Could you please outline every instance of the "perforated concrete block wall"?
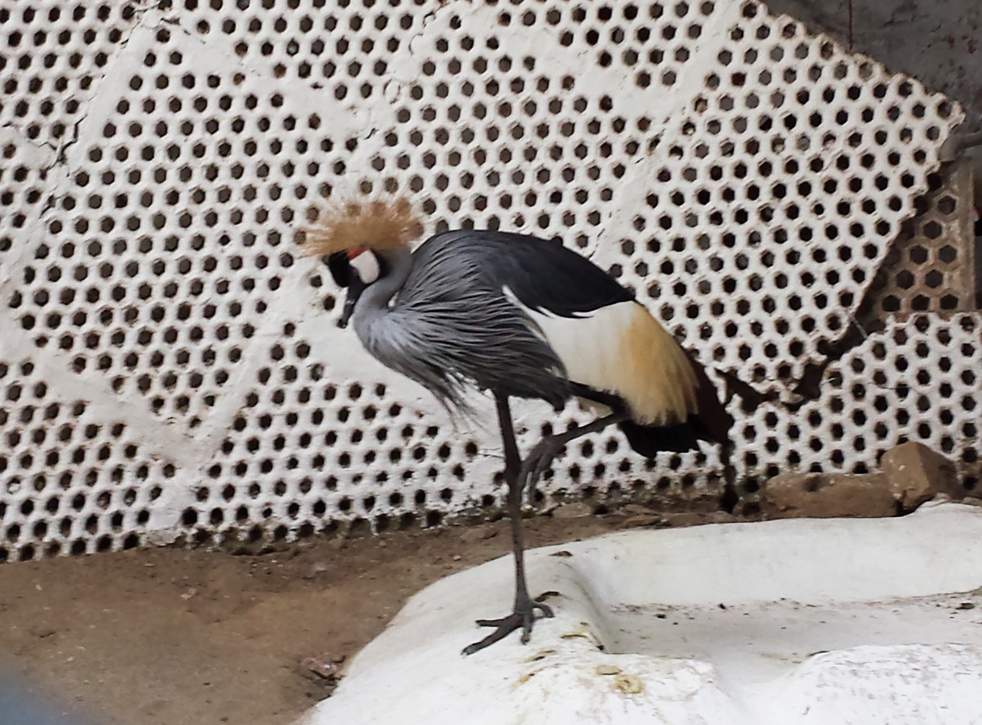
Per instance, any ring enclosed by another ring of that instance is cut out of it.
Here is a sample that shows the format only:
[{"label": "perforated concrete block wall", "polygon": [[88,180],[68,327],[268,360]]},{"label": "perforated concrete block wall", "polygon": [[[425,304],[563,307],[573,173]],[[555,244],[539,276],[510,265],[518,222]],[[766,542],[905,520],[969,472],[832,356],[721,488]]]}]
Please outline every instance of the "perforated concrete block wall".
[{"label": "perforated concrete block wall", "polygon": [[[333,189],[407,192],[426,214],[429,231],[462,226],[501,228],[558,237],[619,277],[708,366],[715,381],[733,378],[737,477],[746,481],[790,465],[847,471],[875,466],[878,453],[904,437],[926,440],[958,460],[967,486],[978,476],[979,316],[944,297],[922,311],[895,275],[899,305],[860,345],[844,350],[841,342],[871,305],[870,288],[895,239],[906,239],[939,170],[938,149],[963,116],[957,106],[911,79],[895,75],[753,2],[403,2],[399,0],[164,0],[155,2],[6,0],[0,3],[0,322],[0,558],[12,559],[230,536],[289,538],[343,522],[367,521],[380,528],[498,504],[500,454],[491,406],[480,398],[477,420],[454,427],[426,392],[371,361],[350,332],[337,329],[338,293],[321,263],[298,255],[296,237],[306,217]],[[719,493],[724,468],[715,450],[641,461],[615,432],[572,446],[542,486],[545,497],[647,495],[668,489]],[[520,407],[521,444],[529,446],[543,430],[587,419],[573,403],[558,417],[541,404]],[[947,276],[945,241],[914,283],[932,289],[934,271]]]}]

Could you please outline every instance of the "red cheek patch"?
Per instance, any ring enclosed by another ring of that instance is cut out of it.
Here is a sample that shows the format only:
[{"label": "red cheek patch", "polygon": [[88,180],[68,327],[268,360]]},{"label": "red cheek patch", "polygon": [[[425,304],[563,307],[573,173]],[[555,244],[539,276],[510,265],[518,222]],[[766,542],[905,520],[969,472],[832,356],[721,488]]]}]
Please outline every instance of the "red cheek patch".
[{"label": "red cheek patch", "polygon": [[347,250],[347,256],[349,261],[354,259],[366,251],[366,248],[362,247],[357,247]]}]

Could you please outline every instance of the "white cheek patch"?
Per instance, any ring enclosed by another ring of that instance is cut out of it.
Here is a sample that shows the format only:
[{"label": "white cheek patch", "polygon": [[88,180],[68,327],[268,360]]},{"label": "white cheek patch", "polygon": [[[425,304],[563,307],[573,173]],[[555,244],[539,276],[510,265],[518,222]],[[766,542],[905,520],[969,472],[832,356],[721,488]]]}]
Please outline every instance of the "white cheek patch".
[{"label": "white cheek patch", "polygon": [[357,273],[362,283],[367,285],[376,281],[379,277],[380,271],[378,260],[372,252],[364,252],[349,261],[351,265]]}]

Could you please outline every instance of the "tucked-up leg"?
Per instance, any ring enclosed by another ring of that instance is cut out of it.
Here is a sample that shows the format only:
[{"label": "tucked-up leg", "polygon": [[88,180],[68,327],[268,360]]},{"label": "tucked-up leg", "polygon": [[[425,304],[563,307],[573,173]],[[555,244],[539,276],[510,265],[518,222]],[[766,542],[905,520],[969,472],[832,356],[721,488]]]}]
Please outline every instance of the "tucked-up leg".
[{"label": "tucked-up leg", "polygon": [[628,419],[629,415],[626,411],[616,411],[583,426],[576,426],[563,433],[544,436],[542,440],[530,451],[523,465],[523,472],[528,469],[527,480],[522,484],[523,490],[527,489],[530,503],[533,497],[536,484],[565,445],[581,436],[600,431],[612,425]]}]

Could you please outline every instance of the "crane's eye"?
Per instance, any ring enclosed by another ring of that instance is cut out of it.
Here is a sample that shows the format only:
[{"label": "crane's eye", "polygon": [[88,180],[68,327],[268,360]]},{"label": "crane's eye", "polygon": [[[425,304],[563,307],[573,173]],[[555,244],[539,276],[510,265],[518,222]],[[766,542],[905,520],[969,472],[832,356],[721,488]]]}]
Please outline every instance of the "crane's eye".
[{"label": "crane's eye", "polygon": [[378,260],[374,253],[368,252],[359,254],[350,260],[350,265],[358,275],[363,284],[367,285],[376,281],[380,274],[380,268]]}]

